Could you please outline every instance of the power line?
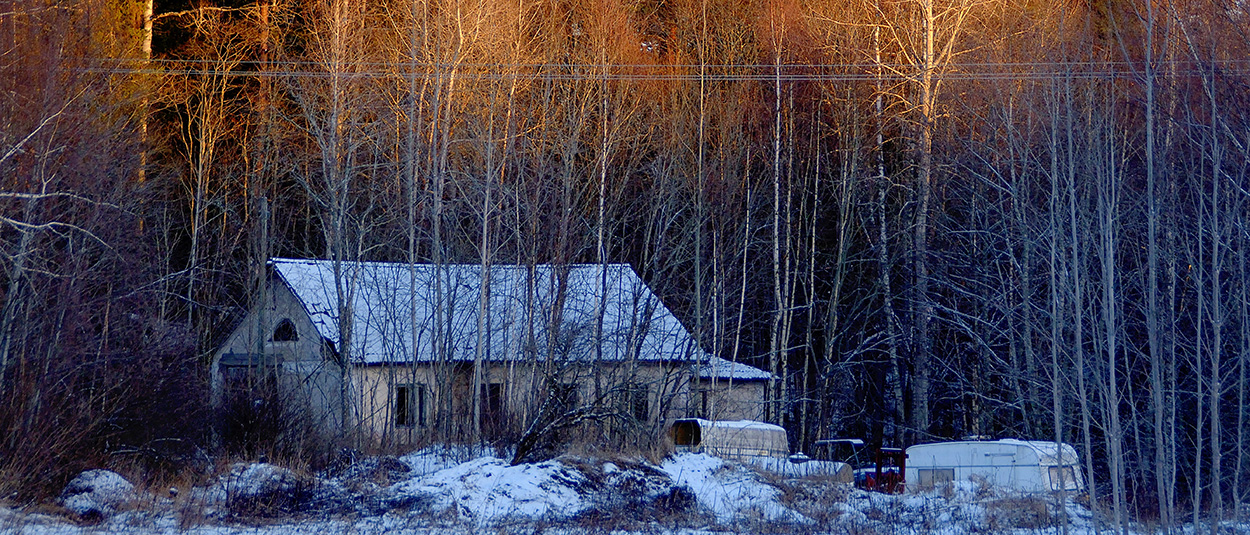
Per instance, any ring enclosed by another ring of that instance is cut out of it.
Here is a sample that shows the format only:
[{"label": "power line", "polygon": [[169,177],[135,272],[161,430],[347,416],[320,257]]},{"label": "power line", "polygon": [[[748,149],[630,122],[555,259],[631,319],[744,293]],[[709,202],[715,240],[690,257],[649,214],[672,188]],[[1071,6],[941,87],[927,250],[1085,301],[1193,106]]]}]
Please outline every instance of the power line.
[{"label": "power line", "polygon": [[[762,65],[728,64],[704,65],[704,75],[699,74],[697,64],[660,65],[640,64],[609,65],[584,63],[568,64],[463,63],[449,64],[407,62],[362,62],[342,63],[339,70],[331,70],[324,64],[308,61],[225,61],[182,59],[87,59],[102,65],[83,69],[87,72],[110,74],[192,76],[210,74],[227,77],[278,78],[386,78],[405,79],[413,76],[426,79],[450,76],[470,80],[611,81],[726,81],[841,82],[912,79],[921,75],[914,66],[895,64],[880,65],[859,63]],[[983,63],[953,65],[932,74],[938,80],[1001,80],[1110,79],[1136,76],[1142,71],[1138,64],[1126,62],[1020,62],[999,64]],[[1164,78],[1184,78],[1210,74],[1215,69],[1221,76],[1250,74],[1250,59],[1214,61],[1202,64],[1184,61],[1157,62],[1156,76]]]},{"label": "power line", "polygon": [[[695,63],[667,64],[641,63],[635,64],[569,63],[462,62],[450,63],[410,61],[353,61],[340,63],[349,66],[384,66],[388,68],[409,67],[444,68],[487,68],[496,69],[511,68],[560,69],[575,68],[600,70],[605,69],[697,69],[701,67],[709,69],[736,69],[773,70],[777,65],[756,63],[748,64]],[[93,61],[121,63],[192,64],[236,63],[242,65],[323,66],[325,62],[306,60],[225,60],[174,58],[156,58],[148,60],[140,58],[82,58]],[[1089,68],[1103,67],[1122,68],[1138,65],[1138,62],[1120,61],[1030,61],[1026,62],[982,62],[951,64],[960,67],[973,67],[985,70],[1002,70],[991,68],[1002,67],[1026,68],[1039,66]],[[868,69],[879,65],[886,68],[903,68],[911,65],[900,63],[843,63],[822,63],[780,64],[781,69],[832,69],[845,68]],[[1250,66],[1250,58],[1238,59],[1216,59],[1201,63],[1190,60],[1174,60],[1156,61],[1155,65],[1161,67],[1165,66],[1188,65]]]}]

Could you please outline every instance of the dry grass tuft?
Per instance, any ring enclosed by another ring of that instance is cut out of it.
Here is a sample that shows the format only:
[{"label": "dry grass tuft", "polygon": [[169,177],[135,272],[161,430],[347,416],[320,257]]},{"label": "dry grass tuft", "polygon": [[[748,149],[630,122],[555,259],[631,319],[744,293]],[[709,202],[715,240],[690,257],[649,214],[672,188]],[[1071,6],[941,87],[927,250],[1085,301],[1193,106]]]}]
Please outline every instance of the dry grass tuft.
[{"label": "dry grass tuft", "polygon": [[1043,497],[1011,497],[992,500],[985,503],[987,525],[991,532],[999,532],[1017,529],[1038,529],[1054,527],[1059,524],[1060,517],[1053,512],[1049,503]]}]

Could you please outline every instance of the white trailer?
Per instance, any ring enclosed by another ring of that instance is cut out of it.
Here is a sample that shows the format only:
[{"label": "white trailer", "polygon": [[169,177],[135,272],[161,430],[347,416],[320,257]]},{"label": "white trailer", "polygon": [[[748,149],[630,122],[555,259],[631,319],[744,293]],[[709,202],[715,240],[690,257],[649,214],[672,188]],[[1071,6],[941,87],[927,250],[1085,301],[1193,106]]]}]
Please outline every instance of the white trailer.
[{"label": "white trailer", "polygon": [[1012,439],[991,441],[966,441],[920,444],[907,448],[906,479],[909,489],[925,489],[948,482],[982,480],[995,487],[1028,492],[1049,491],[1080,491],[1085,488],[1076,450],[1070,445],[1047,441],[1027,441]]},{"label": "white trailer", "polygon": [[744,460],[750,457],[776,457],[784,459],[789,455],[787,433],[781,426],[755,421],[744,420],[738,421],[711,421],[703,419],[676,419],[670,431],[678,451],[687,451],[699,453],[707,453],[729,459]]},{"label": "white trailer", "polygon": [[850,483],[854,480],[851,468],[847,463],[813,460],[801,453],[790,455],[786,430],[780,426],[751,420],[727,421],[713,421],[695,418],[677,419],[669,430],[677,452],[704,453],[752,465],[757,468],[788,477],[806,477],[813,476],[830,477],[839,482]]}]

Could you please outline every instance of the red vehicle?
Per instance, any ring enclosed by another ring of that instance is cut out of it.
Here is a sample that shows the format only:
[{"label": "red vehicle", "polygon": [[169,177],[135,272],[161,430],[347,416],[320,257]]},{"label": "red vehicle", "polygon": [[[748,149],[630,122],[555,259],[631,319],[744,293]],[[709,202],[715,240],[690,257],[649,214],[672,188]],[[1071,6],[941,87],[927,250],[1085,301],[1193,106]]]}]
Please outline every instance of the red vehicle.
[{"label": "red vehicle", "polygon": [[905,490],[905,473],[907,454],[901,448],[867,447],[861,439],[822,439],[815,443],[819,458],[848,463],[854,471],[854,483],[857,488],[883,493],[898,494]]},{"label": "red vehicle", "polygon": [[863,482],[856,480],[857,487],[872,491],[890,494],[902,494],[905,489],[905,469],[907,454],[901,448],[892,448],[878,447],[875,453],[875,472],[866,473]]}]

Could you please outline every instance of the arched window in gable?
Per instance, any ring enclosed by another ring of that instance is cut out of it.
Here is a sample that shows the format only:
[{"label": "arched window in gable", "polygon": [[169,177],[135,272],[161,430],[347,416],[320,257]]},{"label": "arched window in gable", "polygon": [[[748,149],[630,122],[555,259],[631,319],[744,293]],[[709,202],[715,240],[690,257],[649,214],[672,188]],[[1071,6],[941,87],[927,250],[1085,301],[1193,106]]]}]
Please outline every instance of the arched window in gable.
[{"label": "arched window in gable", "polygon": [[283,319],[278,325],[273,332],[272,341],[277,342],[285,342],[298,341],[298,333],[292,321],[288,319]]}]

